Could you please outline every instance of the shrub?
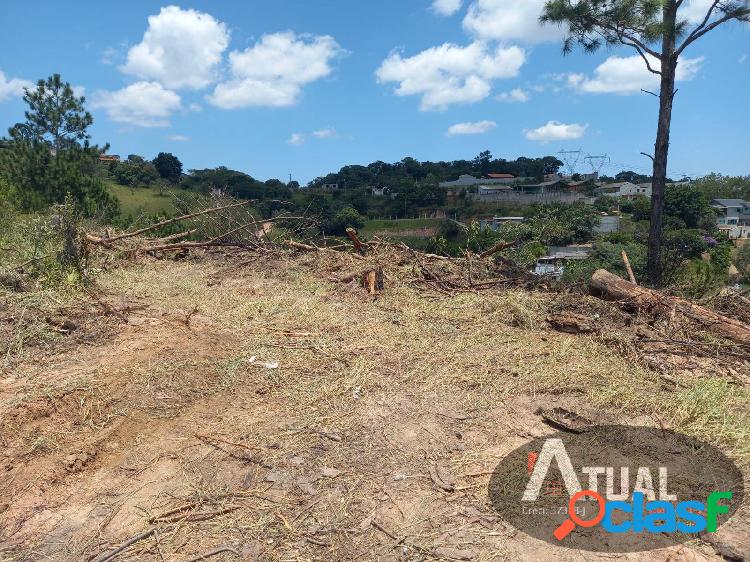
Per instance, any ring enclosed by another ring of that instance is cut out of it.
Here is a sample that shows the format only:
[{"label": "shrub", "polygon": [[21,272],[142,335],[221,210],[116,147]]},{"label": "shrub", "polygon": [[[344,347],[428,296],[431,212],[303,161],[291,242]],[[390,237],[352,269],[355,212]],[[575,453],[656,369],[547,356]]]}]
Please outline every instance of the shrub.
[{"label": "shrub", "polygon": [[347,206],[338,211],[330,222],[329,221],[328,229],[331,233],[342,235],[346,234],[346,228],[360,229],[365,223],[365,219],[357,210],[352,207]]}]

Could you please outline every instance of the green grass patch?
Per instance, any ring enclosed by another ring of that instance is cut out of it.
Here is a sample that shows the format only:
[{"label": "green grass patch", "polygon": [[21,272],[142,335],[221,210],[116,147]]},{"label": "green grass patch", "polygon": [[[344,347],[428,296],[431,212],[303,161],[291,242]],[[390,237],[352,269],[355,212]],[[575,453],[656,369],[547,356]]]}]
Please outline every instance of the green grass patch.
[{"label": "green grass patch", "polygon": [[364,227],[360,230],[360,234],[365,237],[386,233],[398,236],[400,232],[429,228],[438,228],[445,219],[425,218],[418,219],[377,220],[371,220],[366,222]]},{"label": "green grass patch", "polygon": [[120,205],[120,212],[121,216],[126,217],[130,216],[135,217],[143,214],[154,215],[163,212],[171,214],[175,212],[174,199],[174,194],[175,190],[171,188],[165,188],[161,189],[154,187],[134,187],[124,186],[108,182],[107,187],[110,193],[116,197]]}]

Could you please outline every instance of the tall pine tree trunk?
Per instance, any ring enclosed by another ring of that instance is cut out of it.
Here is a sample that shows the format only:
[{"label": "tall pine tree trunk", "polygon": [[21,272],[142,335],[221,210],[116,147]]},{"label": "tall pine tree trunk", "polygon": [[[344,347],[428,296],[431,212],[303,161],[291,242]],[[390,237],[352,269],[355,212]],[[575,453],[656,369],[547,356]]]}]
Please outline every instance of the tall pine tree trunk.
[{"label": "tall pine tree trunk", "polygon": [[647,271],[649,280],[652,285],[659,286],[662,281],[663,268],[662,253],[663,215],[672,112],[677,61],[674,56],[676,37],[675,31],[677,7],[675,0],[665,2],[663,13],[664,30],[662,44],[661,78],[658,125],[653,164],[653,172],[650,227],[648,249]]}]

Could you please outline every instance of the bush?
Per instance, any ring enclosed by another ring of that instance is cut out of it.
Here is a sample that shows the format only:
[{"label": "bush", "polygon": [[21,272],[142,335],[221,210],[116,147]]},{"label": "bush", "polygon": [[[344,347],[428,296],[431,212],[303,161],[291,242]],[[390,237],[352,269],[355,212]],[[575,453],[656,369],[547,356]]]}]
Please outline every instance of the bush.
[{"label": "bush", "polygon": [[750,283],[750,243],[746,243],[738,249],[735,261],[737,267],[743,279],[746,283]]},{"label": "bush", "polygon": [[21,211],[40,211],[51,205],[64,203],[69,195],[80,212],[87,216],[98,215],[109,219],[116,215],[118,208],[116,200],[107,192],[101,179],[94,175],[98,162],[99,149],[93,148],[72,146],[54,155],[46,144],[23,141],[14,141],[8,149],[0,151],[0,175],[12,188],[11,195],[14,205]]},{"label": "bush", "polygon": [[346,206],[337,212],[329,223],[327,230],[332,233],[342,235],[346,235],[346,229],[349,228],[360,229],[365,223],[365,219],[355,208]]},{"label": "bush", "polygon": [[110,170],[112,175],[118,184],[129,186],[147,186],[152,184],[160,177],[159,173],[153,163],[145,161],[140,157],[131,154],[128,159],[122,162],[112,164]]},{"label": "bush", "polygon": [[19,215],[4,223],[0,235],[0,245],[12,247],[15,251],[12,256],[13,265],[23,264],[21,269],[24,275],[36,280],[44,286],[75,285],[79,284],[86,274],[88,265],[86,247],[82,239],[82,232],[80,228],[81,215],[71,197],[64,204],[53,206],[47,214]]},{"label": "bush", "polygon": [[722,270],[710,262],[703,260],[692,260],[685,264],[678,274],[674,283],[675,290],[684,297],[692,299],[697,299],[705,296],[710,293],[714,292],[725,284],[728,277],[726,269]]}]

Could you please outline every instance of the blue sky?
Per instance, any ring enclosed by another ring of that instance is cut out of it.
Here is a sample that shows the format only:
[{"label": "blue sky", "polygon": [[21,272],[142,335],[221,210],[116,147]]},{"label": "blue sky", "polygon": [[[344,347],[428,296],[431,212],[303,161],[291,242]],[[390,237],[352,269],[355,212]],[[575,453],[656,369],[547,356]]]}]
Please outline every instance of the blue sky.
[{"label": "blue sky", "polygon": [[[653,147],[658,100],[640,92],[640,87],[655,88],[642,60],[627,48],[562,57],[559,29],[538,27],[536,19],[543,0],[387,0],[371,2],[345,0],[193,1],[173,5],[148,1],[121,3],[44,1],[35,3],[31,15],[28,1],[2,0],[0,14],[6,23],[0,42],[0,124],[3,129],[22,119],[21,89],[26,83],[56,72],[84,91],[95,118],[93,141],[111,144],[111,153],[153,156],[160,151],[174,152],[189,169],[225,165],[263,179],[292,177],[302,183],[348,164],[365,164],[375,160],[396,161],[408,155],[424,161],[469,158],[488,148],[497,157],[538,156],[579,148],[590,154],[609,154],[612,172],[626,168],[648,172],[649,161],[638,154]],[[750,85],[750,25],[730,24],[706,36],[685,51],[675,108],[670,174],[698,176],[711,171],[750,175],[750,115],[746,110]],[[687,0],[683,16],[695,20],[708,0]]]}]

